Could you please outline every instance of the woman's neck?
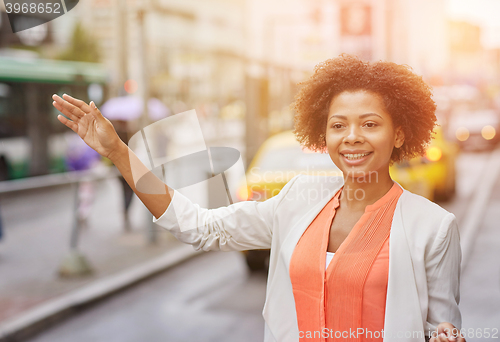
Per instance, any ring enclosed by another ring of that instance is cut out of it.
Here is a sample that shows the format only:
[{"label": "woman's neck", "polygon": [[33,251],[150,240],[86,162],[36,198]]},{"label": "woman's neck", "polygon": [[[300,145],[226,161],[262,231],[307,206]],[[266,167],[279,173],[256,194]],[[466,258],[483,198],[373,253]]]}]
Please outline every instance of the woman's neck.
[{"label": "woman's neck", "polygon": [[371,205],[386,194],[390,190],[394,183],[389,174],[388,169],[387,172],[382,173],[378,172],[374,172],[364,176],[356,177],[351,174],[344,175],[344,184],[340,198],[340,206],[351,211],[364,211],[367,205]]}]

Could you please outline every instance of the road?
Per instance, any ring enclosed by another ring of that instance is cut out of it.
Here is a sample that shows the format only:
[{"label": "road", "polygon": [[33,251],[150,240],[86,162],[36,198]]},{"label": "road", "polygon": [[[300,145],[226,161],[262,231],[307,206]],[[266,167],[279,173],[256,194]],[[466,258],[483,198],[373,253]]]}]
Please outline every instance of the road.
[{"label": "road", "polygon": [[89,309],[35,338],[31,341],[104,342],[173,341],[177,342],[188,341],[253,342],[263,340],[263,320],[261,313],[265,296],[266,273],[248,273],[243,255],[237,252],[210,252],[194,258],[163,274],[123,292]]},{"label": "road", "polygon": [[[263,320],[261,315],[265,294],[266,274],[248,272],[241,253],[210,252],[190,260],[160,275],[99,303],[30,340],[32,342],[84,342],[171,341],[175,342],[190,341],[240,341],[257,342],[263,339]],[[487,327],[492,334],[496,330],[500,340],[500,260],[498,223],[500,219],[500,180],[496,178],[492,196],[489,201],[474,244],[470,262],[462,275],[461,284],[461,306],[464,328],[475,328],[474,333],[468,336],[467,341],[498,341],[478,336],[478,328],[483,334]],[[482,180],[482,170],[487,164],[488,153],[480,154],[463,154],[458,162],[458,186],[456,199],[441,205],[456,214],[460,225],[467,213],[468,206],[475,189]]]}]

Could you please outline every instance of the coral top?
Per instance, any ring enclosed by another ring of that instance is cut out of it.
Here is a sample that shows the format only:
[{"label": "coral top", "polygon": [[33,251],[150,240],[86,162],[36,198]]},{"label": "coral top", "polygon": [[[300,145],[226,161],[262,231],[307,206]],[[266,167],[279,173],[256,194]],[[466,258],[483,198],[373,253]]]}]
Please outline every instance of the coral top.
[{"label": "coral top", "polygon": [[336,340],[361,341],[382,341],[382,332],[384,324],[389,262],[389,237],[396,204],[403,190],[395,181],[391,189],[382,197],[373,204],[366,207],[364,213],[335,253],[329,265],[326,268],[326,254],[328,246],[330,229],[336,210],[340,204],[339,199],[343,186],[333,197],[311,223],[298,242],[291,257],[289,272],[292,284],[296,308],[300,341],[332,341]]}]

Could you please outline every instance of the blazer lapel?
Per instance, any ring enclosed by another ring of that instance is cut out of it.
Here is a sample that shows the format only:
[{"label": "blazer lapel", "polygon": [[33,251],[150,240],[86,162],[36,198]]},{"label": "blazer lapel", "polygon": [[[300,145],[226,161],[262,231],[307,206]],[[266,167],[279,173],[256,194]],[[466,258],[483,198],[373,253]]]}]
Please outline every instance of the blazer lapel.
[{"label": "blazer lapel", "polygon": [[281,255],[283,259],[282,261],[285,263],[287,272],[289,272],[290,261],[294,250],[300,238],[311,223],[314,219],[325,206],[342,186],[343,184],[343,177],[337,177],[341,181],[335,183],[331,185],[330,191],[320,199],[318,201],[305,215],[303,215],[291,229],[283,242],[281,249]]},{"label": "blazer lapel", "polygon": [[[317,202],[291,227],[283,241],[277,257],[277,267],[273,277],[268,283],[268,292],[276,294],[266,302],[263,311],[263,315],[268,325],[269,331],[267,331],[269,341],[299,341],[299,334],[296,319],[296,313],[292,287],[290,277],[289,269],[291,257],[295,247],[304,232],[313,220],[340,188],[343,184],[343,178],[340,176],[338,181],[330,183],[329,180],[322,185],[330,190],[324,194],[320,191],[322,197],[316,200]],[[268,314],[273,311],[273,315]]]},{"label": "blazer lapel", "polygon": [[[425,340],[421,334],[424,333],[419,301],[411,256],[403,221],[401,204],[408,190],[404,190],[397,204],[393,219],[389,241],[389,271],[384,328],[384,342],[395,341],[407,341],[424,342]],[[400,334],[407,334],[403,336]]]}]

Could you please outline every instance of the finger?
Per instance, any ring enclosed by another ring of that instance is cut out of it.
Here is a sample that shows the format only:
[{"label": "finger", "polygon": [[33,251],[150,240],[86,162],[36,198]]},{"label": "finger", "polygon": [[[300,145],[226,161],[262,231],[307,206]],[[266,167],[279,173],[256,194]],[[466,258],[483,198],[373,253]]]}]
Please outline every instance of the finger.
[{"label": "finger", "polygon": [[59,105],[57,102],[53,101],[52,105],[59,111],[67,117],[76,122],[77,121],[81,119],[72,113]]},{"label": "finger", "polygon": [[65,125],[76,133],[77,133],[78,129],[78,125],[77,124],[61,115],[58,115],[57,117],[59,121]]},{"label": "finger", "polygon": [[[57,104],[63,109],[66,111],[62,113],[67,116],[70,116],[71,119],[79,118],[83,117],[86,113],[84,112],[79,108],[63,99],[57,95],[54,94],[52,97]],[[70,115],[66,115],[67,112]],[[60,109],[59,110],[62,112]]]},{"label": "finger", "polygon": [[103,122],[108,120],[102,115],[102,114],[93,101],[91,101],[90,104],[91,112],[94,117],[98,122]]},{"label": "finger", "polygon": [[457,330],[453,325],[449,324],[447,324],[444,333],[447,337],[449,342],[457,342]]},{"label": "finger", "polygon": [[444,326],[445,324],[444,334],[445,332],[448,337],[449,341],[454,342],[460,341],[459,340],[459,336],[460,338],[461,334],[460,330],[450,323],[445,323]]},{"label": "finger", "polygon": [[91,109],[89,105],[87,105],[84,101],[74,98],[71,96],[67,94],[63,94],[63,98],[70,103],[82,110],[82,111],[86,113],[90,113]]},{"label": "finger", "polygon": [[442,323],[438,325],[437,329],[439,334],[443,334],[442,333],[447,337],[450,338],[450,341],[456,341],[455,337],[453,336],[456,334],[457,330],[455,327],[455,326],[448,322],[442,322]]},{"label": "finger", "polygon": [[449,342],[448,336],[446,336],[446,333],[443,333],[439,334],[439,341],[442,342]]},{"label": "finger", "polygon": [[80,110],[80,109],[76,107],[59,97],[53,96],[54,101],[53,104],[59,111],[73,120],[77,120],[81,118],[86,114]]}]

